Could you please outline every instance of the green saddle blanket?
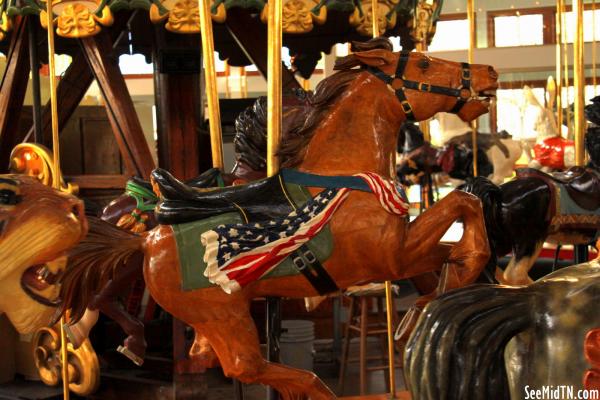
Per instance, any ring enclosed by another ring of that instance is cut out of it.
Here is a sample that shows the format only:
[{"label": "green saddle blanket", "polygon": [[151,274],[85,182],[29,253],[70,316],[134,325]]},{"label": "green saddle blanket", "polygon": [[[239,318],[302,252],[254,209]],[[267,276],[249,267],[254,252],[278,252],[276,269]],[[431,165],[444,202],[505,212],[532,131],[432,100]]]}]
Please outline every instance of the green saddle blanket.
[{"label": "green saddle blanket", "polygon": [[[207,266],[203,260],[205,249],[200,240],[201,234],[223,224],[244,223],[243,219],[238,213],[232,212],[197,221],[187,223],[172,225],[178,251],[181,277],[183,290],[191,290],[211,287],[217,285],[210,283],[204,272]],[[313,252],[319,261],[323,262],[329,258],[333,250],[333,238],[330,230],[327,225],[323,230],[307,243],[308,248]],[[306,187],[286,182],[285,189],[290,199],[298,209],[312,198]],[[292,261],[290,255],[260,279],[265,279],[295,275],[300,273]]]}]

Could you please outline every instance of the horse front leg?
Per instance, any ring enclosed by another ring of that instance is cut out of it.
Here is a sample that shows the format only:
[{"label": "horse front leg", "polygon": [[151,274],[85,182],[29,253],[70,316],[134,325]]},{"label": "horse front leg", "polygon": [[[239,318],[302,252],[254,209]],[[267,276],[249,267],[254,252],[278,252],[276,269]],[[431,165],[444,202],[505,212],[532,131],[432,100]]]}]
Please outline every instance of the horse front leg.
[{"label": "horse front leg", "polygon": [[122,329],[128,335],[123,345],[116,349],[140,367],[143,363],[145,354],[146,346],[143,323],[137,318],[127,312],[119,300],[119,296],[129,288],[136,279],[142,276],[143,256],[141,253],[132,256],[122,268],[117,269],[117,272],[113,278],[94,299],[90,307],[99,309],[105,315],[117,322]]},{"label": "horse front leg", "polygon": [[[418,269],[415,274],[427,271],[442,270],[438,286],[435,291],[418,299],[405,315],[396,332],[396,340],[407,340],[423,309],[428,302],[446,291],[473,283],[479,276],[490,257],[490,252],[484,222],[482,207],[479,199],[471,194],[459,191],[453,191],[410,223],[404,244],[403,255],[403,263],[405,270]],[[453,223],[459,219],[463,221],[464,227],[462,239],[452,246],[438,243]]]}]

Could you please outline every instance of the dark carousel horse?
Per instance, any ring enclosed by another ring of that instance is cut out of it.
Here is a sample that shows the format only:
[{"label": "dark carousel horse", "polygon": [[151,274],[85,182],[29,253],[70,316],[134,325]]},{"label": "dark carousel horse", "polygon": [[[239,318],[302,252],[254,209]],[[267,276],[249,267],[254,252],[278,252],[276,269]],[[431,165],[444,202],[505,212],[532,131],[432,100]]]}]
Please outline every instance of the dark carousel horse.
[{"label": "dark carousel horse", "polygon": [[[591,160],[586,167],[574,167],[562,173],[547,174],[535,169],[517,169],[517,178],[499,186],[495,185],[485,178],[478,177],[458,188],[482,198],[487,231],[493,258],[505,255],[512,251],[513,257],[500,280],[501,282],[515,285],[532,283],[528,273],[538,256],[545,241],[550,241],[560,244],[588,244],[594,241],[600,229],[600,127],[590,127],[585,137],[585,146]],[[600,101],[586,107],[589,112],[600,107]]]},{"label": "dark carousel horse", "polygon": [[530,396],[530,390],[541,390],[546,385],[556,396],[543,398],[588,398],[571,396],[565,391],[573,389],[575,396],[578,390],[598,388],[598,366],[598,330],[600,320],[597,305],[600,300],[600,260],[564,268],[549,275],[528,286],[512,287],[497,285],[474,285],[448,293],[430,303],[425,309],[407,345],[404,360],[405,379],[413,400],[513,400],[541,397]]}]

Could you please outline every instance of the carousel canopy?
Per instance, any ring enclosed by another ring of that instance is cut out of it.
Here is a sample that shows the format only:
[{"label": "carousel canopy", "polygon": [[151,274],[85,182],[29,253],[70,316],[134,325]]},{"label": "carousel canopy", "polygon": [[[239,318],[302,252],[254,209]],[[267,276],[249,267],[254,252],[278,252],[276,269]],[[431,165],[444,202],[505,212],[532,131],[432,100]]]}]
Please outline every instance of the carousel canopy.
[{"label": "carousel canopy", "polygon": [[[105,30],[117,30],[127,32],[115,47],[119,53],[142,53],[150,60],[153,46],[163,48],[177,42],[176,47],[199,48],[199,34],[200,30],[198,4],[197,0],[53,0],[52,8],[57,38],[56,53],[73,55],[79,51],[78,39],[96,35]],[[290,51],[296,62],[296,67],[303,76],[310,75],[320,57],[321,52],[329,52],[332,45],[356,40],[361,41],[368,40],[372,35],[372,23],[371,0],[283,0],[283,43]],[[215,47],[221,58],[234,66],[249,65],[253,63],[239,45],[239,34],[241,29],[251,35],[255,32],[266,34],[266,16],[269,3],[263,0],[211,0],[210,8],[214,23]],[[379,0],[377,19],[380,31],[386,36],[399,36],[403,48],[413,49],[416,41],[430,41],[435,31],[435,24],[441,12],[442,0]],[[35,0],[0,0],[0,51],[6,52],[12,28],[17,18],[28,16],[35,19],[43,28],[47,28],[46,3]],[[45,43],[39,43],[41,58],[45,58],[44,51]],[[185,34],[190,38],[176,38]]]}]

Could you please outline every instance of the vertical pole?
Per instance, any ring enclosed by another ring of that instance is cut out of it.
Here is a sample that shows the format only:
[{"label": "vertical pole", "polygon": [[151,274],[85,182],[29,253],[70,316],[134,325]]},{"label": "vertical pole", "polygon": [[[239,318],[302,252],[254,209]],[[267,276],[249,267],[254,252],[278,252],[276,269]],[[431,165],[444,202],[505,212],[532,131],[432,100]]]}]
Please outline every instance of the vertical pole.
[{"label": "vertical pole", "polygon": [[596,57],[596,50],[597,52],[596,45],[596,1],[592,0],[592,24],[593,28],[592,45],[592,85],[593,83],[594,98],[597,94],[597,81],[596,70],[597,66]]},{"label": "vertical pole", "polygon": [[[282,0],[270,0],[266,5],[268,9],[268,27],[267,82],[268,86],[267,91],[268,98],[267,103],[268,112],[267,131],[267,175],[272,176],[278,173],[280,164],[277,154],[281,138],[282,114],[282,61],[281,57],[282,41]],[[267,357],[269,361],[279,362],[279,343],[281,316],[281,300],[277,298],[266,298],[267,337]],[[267,392],[268,400],[278,400],[280,395],[270,386]]]},{"label": "vertical pole", "polygon": [[29,47],[30,65],[32,84],[33,115],[34,139],[34,143],[42,143],[43,139],[42,124],[42,116],[39,69],[40,69],[37,44],[37,25],[33,18],[29,18],[28,21]]},{"label": "vertical pole", "polygon": [[569,100],[569,71],[568,48],[567,38],[566,9],[566,4],[565,0],[561,0],[561,9],[562,7],[561,16],[562,32],[563,54],[563,80],[564,82],[563,87],[565,90],[565,97],[563,102],[565,105],[566,114],[567,122],[566,120],[567,130],[567,136],[570,138],[572,134],[573,130]]},{"label": "vertical pole", "polygon": [[[385,286],[387,311],[387,323],[388,353],[390,388],[391,399],[396,398],[395,371],[395,367],[393,327],[393,319],[391,303],[393,301],[391,281],[386,281]],[[373,38],[379,37],[378,14],[378,0],[371,0],[372,24],[372,32]]]},{"label": "vertical pole", "polygon": [[268,89],[268,112],[267,135],[267,176],[274,176],[279,170],[279,159],[277,155],[281,137],[282,113],[282,81],[281,77],[282,61],[281,57],[282,41],[282,0],[272,0],[267,3],[268,11]]},{"label": "vertical pole", "polygon": [[577,22],[575,27],[576,31],[574,43],[574,90],[575,94],[574,109],[575,157],[575,162],[577,166],[583,166],[585,162],[584,137],[586,128],[586,123],[584,113],[584,88],[585,82],[584,59],[583,20],[583,0],[573,0],[573,11]]},{"label": "vertical pole", "polygon": [[555,50],[556,60],[556,83],[557,87],[556,98],[557,117],[558,133],[560,135],[562,131],[563,116],[562,111],[562,86],[563,88],[562,79],[562,55],[561,51],[562,35],[563,28],[562,23],[562,4],[564,0],[557,0],[556,11],[556,46]]},{"label": "vertical pole", "polygon": [[[53,185],[55,189],[60,190],[60,179],[61,175],[60,168],[60,150],[58,120],[57,101],[57,90],[55,60],[54,31],[54,26],[52,6],[52,1],[48,0],[46,11],[48,19],[47,24],[49,74],[50,88],[51,123],[53,147]],[[60,320],[61,352],[63,396],[64,400],[68,400],[70,395],[69,390],[68,362],[67,341],[64,325],[66,322],[66,317],[62,316]]]},{"label": "vertical pole", "polygon": [[199,0],[200,23],[203,59],[206,79],[206,93],[208,105],[208,112],[212,157],[213,167],[223,170],[224,166],[222,140],[221,122],[220,115],[216,73],[214,57],[214,48],[212,24],[211,16],[209,8],[209,0]]},{"label": "vertical pole", "polygon": [[[474,0],[467,0],[467,14],[469,25],[469,38],[468,61],[471,65],[474,61],[474,50],[476,46],[475,39],[476,25],[474,7]],[[477,164],[478,157],[477,134],[477,120],[471,122],[472,139],[473,157],[473,174],[475,177],[478,176],[478,162]]]}]

